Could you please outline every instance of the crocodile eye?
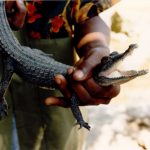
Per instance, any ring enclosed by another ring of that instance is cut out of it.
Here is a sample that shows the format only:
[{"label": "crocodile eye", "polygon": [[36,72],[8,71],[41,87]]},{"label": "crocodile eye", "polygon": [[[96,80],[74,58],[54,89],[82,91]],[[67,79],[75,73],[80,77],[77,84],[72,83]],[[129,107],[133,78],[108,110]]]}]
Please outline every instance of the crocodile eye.
[{"label": "crocodile eye", "polygon": [[110,55],[111,57],[114,56],[118,55],[119,53],[116,51],[112,52]]},{"label": "crocodile eye", "polygon": [[102,58],[101,63],[102,64],[106,64],[108,62],[109,58],[109,56],[106,56]]}]

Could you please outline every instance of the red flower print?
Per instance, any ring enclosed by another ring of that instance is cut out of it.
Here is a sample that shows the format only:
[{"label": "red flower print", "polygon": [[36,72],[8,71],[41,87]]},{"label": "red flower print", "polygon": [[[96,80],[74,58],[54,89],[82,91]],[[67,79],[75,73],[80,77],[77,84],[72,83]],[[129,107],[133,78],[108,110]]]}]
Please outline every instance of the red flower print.
[{"label": "red flower print", "polygon": [[55,17],[51,19],[51,22],[52,26],[50,31],[53,32],[58,33],[64,22],[61,16],[55,16]]},{"label": "red flower print", "polygon": [[30,23],[32,23],[36,21],[36,19],[41,18],[43,16],[40,14],[33,14],[33,15],[29,17],[27,22]]},{"label": "red flower print", "polygon": [[37,10],[34,4],[35,3],[26,3],[27,8],[27,12],[28,16],[27,21],[29,23],[33,23],[34,22],[38,19],[42,17],[42,15],[38,13],[36,13]]}]

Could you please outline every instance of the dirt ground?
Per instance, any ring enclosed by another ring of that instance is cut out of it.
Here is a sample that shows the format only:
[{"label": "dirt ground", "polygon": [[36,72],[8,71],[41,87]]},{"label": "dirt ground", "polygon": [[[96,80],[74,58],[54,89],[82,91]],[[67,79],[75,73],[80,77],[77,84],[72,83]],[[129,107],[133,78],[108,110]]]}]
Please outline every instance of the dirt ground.
[{"label": "dirt ground", "polygon": [[[150,74],[146,75],[132,81],[121,86],[121,93],[107,106],[102,105],[98,107],[88,107],[90,123],[92,127],[91,131],[89,132],[84,150],[145,150],[143,149],[150,150],[150,98]],[[124,70],[133,69],[146,69],[150,70],[150,32],[150,0],[124,0],[118,4],[110,9],[101,14],[102,18],[110,25],[110,18],[113,13],[117,11],[120,14],[124,21],[123,24],[123,29],[129,33],[128,36],[122,33],[111,33],[111,42],[110,47],[111,51],[116,50],[120,52],[124,51],[130,43],[136,43],[140,46],[134,51],[133,55],[126,59],[120,67]]]}]

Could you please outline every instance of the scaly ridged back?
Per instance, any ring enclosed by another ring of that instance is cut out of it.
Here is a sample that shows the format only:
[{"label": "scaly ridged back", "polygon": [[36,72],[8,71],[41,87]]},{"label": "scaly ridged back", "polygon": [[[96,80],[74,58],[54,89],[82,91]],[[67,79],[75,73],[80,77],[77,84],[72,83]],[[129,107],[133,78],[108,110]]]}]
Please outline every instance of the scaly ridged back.
[{"label": "scaly ridged back", "polygon": [[51,58],[45,55],[44,56],[44,52],[37,50],[22,46],[20,44],[14,35],[11,29],[7,20],[7,18],[5,10],[5,3],[4,1],[0,1],[0,51],[2,51],[8,54],[14,61],[16,63],[15,67],[15,72],[17,73],[23,78],[33,83],[35,83],[39,85],[44,85],[44,86],[48,85],[50,86],[53,81],[54,76],[57,74],[61,74],[66,75],[66,71],[69,66],[58,62]]}]

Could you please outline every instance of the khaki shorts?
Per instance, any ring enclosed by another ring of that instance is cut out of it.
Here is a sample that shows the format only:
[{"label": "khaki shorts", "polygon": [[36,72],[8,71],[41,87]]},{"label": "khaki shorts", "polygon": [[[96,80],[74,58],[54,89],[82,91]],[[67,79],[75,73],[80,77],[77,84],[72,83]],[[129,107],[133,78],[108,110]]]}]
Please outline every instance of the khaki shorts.
[{"label": "khaki shorts", "polygon": [[[20,150],[81,150],[83,147],[84,139],[86,134],[84,129],[82,130],[78,130],[78,127],[72,126],[75,124],[75,120],[72,115],[70,109],[58,107],[51,106],[47,107],[43,105],[43,100],[49,96],[53,95],[58,96],[62,95],[59,91],[53,90],[51,91],[42,89],[24,81],[19,77],[15,73],[10,85],[6,96],[9,106],[9,116],[4,120],[0,122],[0,150],[11,150],[12,142],[12,120],[13,116],[15,117]],[[29,46],[35,48],[41,49],[47,53],[52,53],[54,58],[59,61],[64,63],[71,64],[73,63],[73,53],[71,44],[71,40],[68,38],[48,40],[47,39],[37,40],[26,39],[26,35],[23,30],[22,32],[16,34],[19,39],[21,44]],[[86,115],[86,110],[82,108],[82,113],[84,113],[84,119]],[[1,67],[3,65],[0,63]]]}]

